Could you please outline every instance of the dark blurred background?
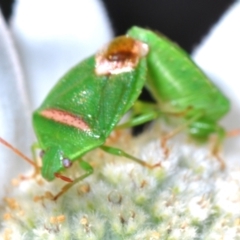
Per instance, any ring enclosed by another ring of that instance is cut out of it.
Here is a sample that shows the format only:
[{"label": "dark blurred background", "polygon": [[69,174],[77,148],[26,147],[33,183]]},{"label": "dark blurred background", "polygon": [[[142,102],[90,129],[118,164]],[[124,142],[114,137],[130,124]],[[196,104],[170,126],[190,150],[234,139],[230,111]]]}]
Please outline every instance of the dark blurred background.
[{"label": "dark blurred background", "polygon": [[0,0],[0,7],[3,14],[6,20],[9,20],[10,15],[11,17],[13,2],[14,4],[14,0]]},{"label": "dark blurred background", "polygon": [[140,26],[158,30],[169,37],[171,39],[175,41],[186,50],[190,53],[193,47],[199,43],[203,36],[207,34],[212,25],[218,21],[218,20],[226,10],[234,1],[232,0],[223,0],[219,1],[213,0],[143,0],[121,0],[117,1],[107,0],[103,0],[108,11],[116,35],[124,34],[128,28],[135,24]]},{"label": "dark blurred background", "polygon": [[[157,30],[168,36],[168,37],[176,42],[186,50],[189,52],[200,42],[204,35],[206,35],[213,24],[217,22],[230,5],[236,1],[232,0],[222,0],[220,1],[212,0],[141,0],[102,0],[107,10],[113,28],[116,35],[120,35],[125,33],[127,29],[133,25],[137,25]],[[10,19],[14,0],[0,0],[0,6],[5,17],[8,21]]]}]

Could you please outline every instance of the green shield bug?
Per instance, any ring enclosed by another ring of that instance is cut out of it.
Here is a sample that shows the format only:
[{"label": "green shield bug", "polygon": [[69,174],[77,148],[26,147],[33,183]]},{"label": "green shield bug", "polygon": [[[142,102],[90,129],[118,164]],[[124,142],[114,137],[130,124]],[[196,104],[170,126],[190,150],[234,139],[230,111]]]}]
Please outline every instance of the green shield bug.
[{"label": "green shield bug", "polygon": [[[147,65],[148,73],[146,85],[150,92],[157,102],[159,114],[181,116],[183,123],[173,131],[166,135],[163,139],[163,145],[170,138],[185,128],[188,128],[191,135],[199,139],[204,139],[208,138],[210,134],[215,133],[218,137],[213,150],[214,155],[220,160],[223,168],[224,163],[218,155],[218,149],[225,135],[225,131],[217,122],[230,110],[230,102],[223,94],[209,79],[190,58],[185,51],[165,37],[148,30],[137,27],[132,27],[126,34],[133,38],[146,43],[149,47],[149,52],[147,56]],[[138,113],[142,111],[141,121],[144,122],[144,114],[147,122],[152,115],[152,119],[157,117],[156,108],[150,105],[137,102],[134,107]]]},{"label": "green shield bug", "polygon": [[[60,80],[50,92],[42,104],[33,114],[33,125],[38,140],[37,147],[42,150],[42,163],[41,174],[46,180],[51,181],[57,177],[69,182],[54,198],[55,200],[66,191],[74,184],[90,175],[93,171],[92,167],[87,163],[81,159],[84,154],[98,147],[107,152],[112,154],[129,158],[145,166],[149,165],[119,149],[110,147],[104,145],[105,141],[123,116],[132,106],[138,97],[145,83],[147,69],[145,56],[148,52],[148,48],[147,44],[129,37],[123,36],[115,39],[105,48],[95,55],[88,58],[77,65],[73,68],[64,76]],[[71,166],[72,162],[78,160],[81,167],[87,173],[74,180],[62,175],[62,171]],[[3,144],[8,145],[4,140],[0,139]],[[17,149],[11,148],[17,153]]]}]

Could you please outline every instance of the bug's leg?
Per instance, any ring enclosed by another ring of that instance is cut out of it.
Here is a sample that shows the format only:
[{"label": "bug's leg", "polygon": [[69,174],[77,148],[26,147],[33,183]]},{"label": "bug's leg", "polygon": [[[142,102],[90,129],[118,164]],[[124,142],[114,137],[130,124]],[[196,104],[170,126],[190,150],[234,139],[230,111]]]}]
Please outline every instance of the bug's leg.
[{"label": "bug's leg", "polygon": [[[156,119],[161,115],[173,116],[178,117],[183,117],[187,114],[194,110],[191,106],[188,107],[184,110],[177,111],[161,108],[163,109],[159,110],[159,106],[156,104],[139,101],[138,101],[134,104],[133,109],[133,117],[127,122],[118,126],[119,128],[136,126]],[[189,126],[192,123],[198,119],[203,115],[202,111],[197,112],[195,111],[195,113],[193,117],[187,120],[181,125],[169,133],[162,137],[161,141],[161,145],[165,156],[166,158],[169,154],[169,150],[167,146],[167,141]]]},{"label": "bug's leg", "polygon": [[79,160],[80,167],[85,171],[86,171],[86,173],[80,176],[74,180],[72,182],[68,183],[62,187],[61,191],[54,196],[53,195],[52,200],[56,201],[57,199],[67,191],[73,186],[80,181],[81,181],[86,178],[93,173],[93,167],[89,164],[86,162],[82,160]]},{"label": "bug's leg", "polygon": [[165,109],[163,109],[159,110],[159,106],[158,105],[154,103],[150,103],[141,101],[137,101],[134,105],[132,109],[132,114],[127,122],[121,124],[116,127],[116,129],[120,129],[137,126],[154,120],[161,116],[162,115],[176,116],[177,117],[183,116],[193,109],[191,108],[187,108],[186,110],[180,111],[169,111]]},{"label": "bug's leg", "polygon": [[125,157],[132,160],[145,167],[147,167],[151,169],[156,168],[154,167],[159,167],[160,165],[160,163],[155,164],[153,165],[149,164],[146,162],[129,154],[124,151],[120,149],[104,145],[105,146],[100,146],[101,149],[106,152],[110,154],[122,157]]},{"label": "bug's leg", "polygon": [[187,120],[182,124],[176,128],[172,131],[162,137],[161,141],[161,145],[164,151],[164,154],[166,158],[167,158],[169,154],[169,150],[167,146],[167,141],[171,138],[175,136],[183,130],[187,128],[190,125],[201,117],[202,117],[202,112],[200,112],[196,114],[191,118]]},{"label": "bug's leg", "polygon": [[132,110],[135,115],[140,114],[151,112],[159,111],[159,106],[155,103],[147,102],[139,100],[137,100],[134,104],[132,108]]},{"label": "bug's leg", "polygon": [[226,165],[224,161],[220,156],[219,154],[221,146],[225,136],[226,136],[225,130],[222,127],[218,126],[216,131],[217,135],[214,142],[212,147],[212,151],[211,151],[214,157],[218,160],[220,164],[221,170],[224,170],[226,167]]},{"label": "bug's leg", "polygon": [[136,101],[134,105],[131,110],[132,112],[132,113],[129,120],[128,121],[117,126],[116,129],[120,129],[137,126],[151,121],[157,119],[162,113],[163,112],[158,110],[160,109],[158,107],[155,103],[151,103],[140,101]]},{"label": "bug's leg", "polygon": [[150,113],[145,113],[135,117],[131,117],[130,120],[129,120],[126,122],[115,127],[117,128],[114,129],[120,129],[132,127],[140,125],[151,121],[157,119],[160,115],[162,113],[158,112],[148,112]]},{"label": "bug's leg", "polygon": [[225,130],[214,122],[205,119],[201,119],[197,121],[196,121],[189,127],[190,133],[192,136],[198,139],[208,139],[213,135],[211,147],[211,152],[214,157],[219,161],[221,169],[225,169],[225,163],[223,159],[219,156],[221,146],[226,135],[226,134]]},{"label": "bug's leg", "polygon": [[227,132],[221,127],[218,126],[217,133],[217,139],[216,137],[212,148],[212,153],[219,162],[221,166],[221,168],[223,171],[226,167],[225,161],[219,156],[220,149],[222,145],[222,143],[225,137],[232,137],[239,136],[240,134],[240,129],[230,130],[232,131]]}]

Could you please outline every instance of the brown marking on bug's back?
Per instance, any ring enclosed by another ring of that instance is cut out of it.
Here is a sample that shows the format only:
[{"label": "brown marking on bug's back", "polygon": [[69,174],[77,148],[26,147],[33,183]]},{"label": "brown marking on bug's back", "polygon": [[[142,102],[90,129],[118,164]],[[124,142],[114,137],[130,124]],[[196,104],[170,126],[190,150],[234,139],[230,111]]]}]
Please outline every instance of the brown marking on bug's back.
[{"label": "brown marking on bug's back", "polygon": [[104,52],[104,57],[110,61],[126,61],[126,60],[130,61],[135,62],[137,57],[139,56],[137,47],[136,46],[136,41],[133,39],[128,37],[122,36],[124,37],[119,37],[112,41],[111,43],[106,50],[105,54]]},{"label": "brown marking on bug's back", "polygon": [[46,109],[42,111],[41,110],[40,115],[48,119],[70,126],[74,127],[81,130],[85,131],[90,129],[88,125],[79,117],[75,115],[65,111],[56,109]]},{"label": "brown marking on bug's back", "polygon": [[100,51],[96,56],[96,64],[95,71],[97,75],[101,75],[118,74],[124,72],[128,72],[133,70],[137,65],[141,57],[145,57],[148,52],[148,45],[142,42],[126,36],[120,36],[111,41],[109,45]]}]

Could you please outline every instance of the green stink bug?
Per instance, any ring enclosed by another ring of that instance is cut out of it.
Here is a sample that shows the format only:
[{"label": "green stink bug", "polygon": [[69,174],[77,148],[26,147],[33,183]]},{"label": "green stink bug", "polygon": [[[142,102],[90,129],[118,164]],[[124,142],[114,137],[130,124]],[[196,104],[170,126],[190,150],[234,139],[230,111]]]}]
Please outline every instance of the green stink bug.
[{"label": "green stink bug", "polygon": [[[217,156],[218,148],[223,139],[225,132],[223,128],[216,123],[230,110],[230,102],[222,93],[207,77],[191,59],[186,52],[166,38],[151,31],[136,27],[132,27],[127,33],[127,35],[145,43],[149,46],[149,52],[147,56],[147,65],[148,73],[146,85],[157,102],[159,114],[180,115],[185,121],[172,132],[165,136],[164,141],[165,141],[183,129],[187,127],[191,135],[199,139],[204,139],[214,132],[219,136],[213,151],[220,161],[221,159]],[[156,118],[155,108],[150,105],[138,103],[135,104],[135,109],[141,112],[145,111],[147,121],[152,111],[152,118]],[[145,119],[142,115],[140,119]]]},{"label": "green stink bug", "polygon": [[[145,166],[149,165],[119,149],[110,147],[104,145],[105,141],[123,116],[132,106],[138,97],[145,83],[146,77],[146,59],[145,57],[148,52],[148,46],[144,43],[129,37],[123,36],[115,39],[104,49],[97,54],[88,58],[77,65],[73,68],[64,76],[60,80],[48,95],[42,104],[33,114],[33,125],[38,140],[37,147],[42,150],[42,163],[41,174],[46,180],[51,181],[57,177],[69,182],[60,193],[53,198],[56,199],[72,185],[90,175],[93,171],[92,167],[80,158],[92,149],[99,147],[106,152],[113,154],[127,157]],[[71,179],[62,175],[62,171],[71,166],[72,162],[78,160],[80,165],[87,173],[72,181]],[[2,144],[8,145],[1,139]],[[17,151],[12,147],[15,152]]]}]

